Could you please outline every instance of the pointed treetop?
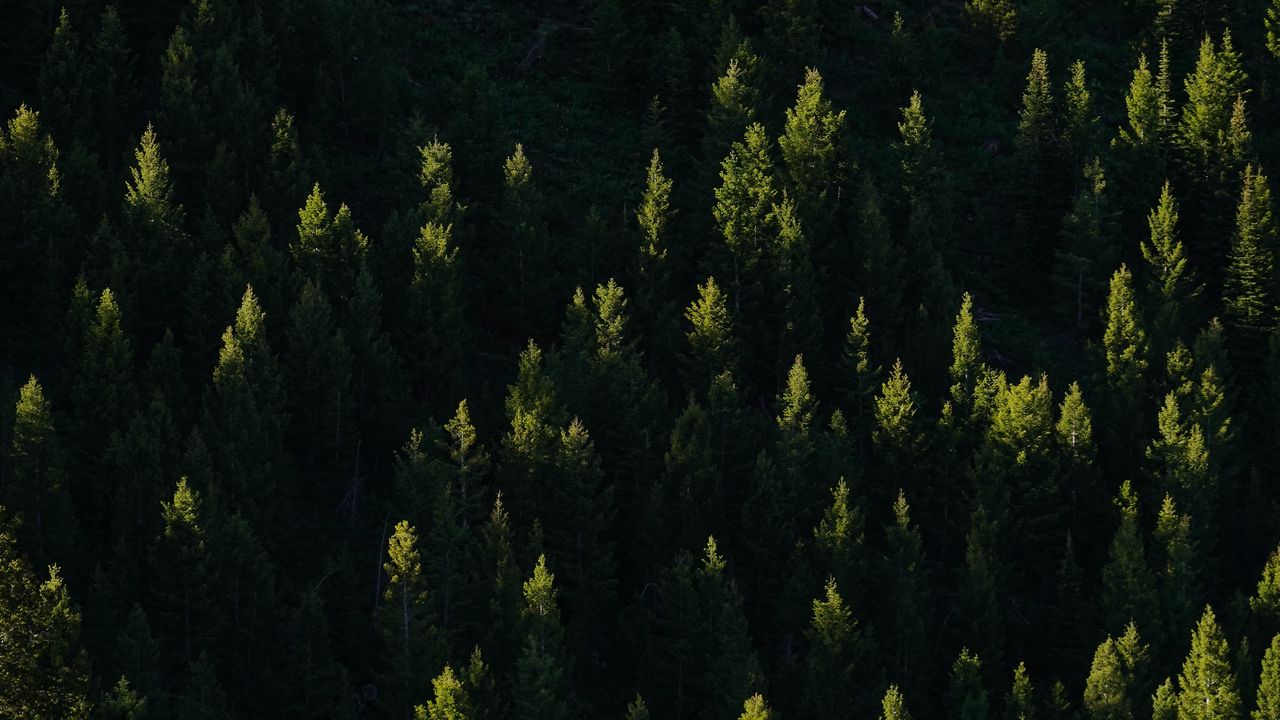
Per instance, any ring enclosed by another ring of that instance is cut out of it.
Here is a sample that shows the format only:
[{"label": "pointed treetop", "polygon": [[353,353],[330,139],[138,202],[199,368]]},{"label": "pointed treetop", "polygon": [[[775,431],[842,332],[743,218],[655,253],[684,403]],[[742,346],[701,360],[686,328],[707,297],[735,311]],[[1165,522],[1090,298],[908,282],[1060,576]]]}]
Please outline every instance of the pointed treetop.
[{"label": "pointed treetop", "polygon": [[769,720],[773,717],[772,712],[766,703],[762,695],[756,693],[750,697],[744,702],[742,714],[739,716],[739,720]]},{"label": "pointed treetop", "polygon": [[816,401],[811,394],[809,378],[805,368],[802,355],[797,355],[788,373],[787,384],[780,403],[783,412],[776,419],[777,424],[785,432],[796,434],[804,434],[808,432],[816,409]]},{"label": "pointed treetop", "polygon": [[126,205],[133,211],[141,214],[143,221],[150,221],[176,227],[180,222],[181,209],[173,204],[173,189],[171,184],[169,164],[161,154],[161,150],[152,125],[148,124],[135,151],[136,165],[130,169],[131,180],[126,183]]},{"label": "pointed treetop", "polygon": [[882,711],[880,716],[880,720],[912,720],[912,717],[908,711],[904,698],[897,685],[890,685],[886,691],[882,701]]}]

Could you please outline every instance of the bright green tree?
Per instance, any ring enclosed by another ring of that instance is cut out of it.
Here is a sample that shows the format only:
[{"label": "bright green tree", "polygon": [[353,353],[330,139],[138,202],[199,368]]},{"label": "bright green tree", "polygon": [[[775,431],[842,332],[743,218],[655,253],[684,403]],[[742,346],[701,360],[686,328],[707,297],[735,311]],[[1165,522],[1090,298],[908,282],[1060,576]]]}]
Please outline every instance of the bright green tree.
[{"label": "bright green tree", "polygon": [[913,720],[907,709],[904,697],[899,689],[896,685],[891,685],[886,691],[882,703],[882,711],[879,720]]},{"label": "bright green tree", "polygon": [[433,698],[425,705],[416,706],[414,714],[415,720],[470,720],[473,716],[471,711],[469,695],[460,678],[456,676],[452,667],[447,663],[441,673],[432,680]]},{"label": "bright green tree", "polygon": [[1280,635],[1276,635],[1265,652],[1261,664],[1261,674],[1258,684],[1256,703],[1256,709],[1252,714],[1252,720],[1280,720]]},{"label": "bright green tree", "polygon": [[686,335],[691,350],[685,359],[686,369],[686,383],[693,387],[700,387],[705,382],[708,386],[715,376],[724,371],[734,372],[737,368],[738,360],[732,318],[727,307],[727,298],[713,277],[708,277],[706,282],[697,286],[699,297],[691,303],[685,311],[685,318],[689,325]]},{"label": "bright green tree", "polygon": [[955,720],[987,720],[990,716],[988,696],[982,680],[982,662],[977,655],[973,654],[966,648],[961,650],[951,669],[948,696],[949,716]]},{"label": "bright green tree", "polygon": [[1177,714],[1178,720],[1239,720],[1243,715],[1243,709],[1231,660],[1230,648],[1211,608],[1207,606],[1191,637],[1191,648],[1178,677]]},{"label": "bright green tree", "polygon": [[1156,206],[1148,215],[1147,220],[1150,231],[1150,241],[1142,243],[1141,248],[1147,269],[1147,293],[1153,305],[1153,331],[1156,348],[1163,351],[1171,347],[1182,334],[1185,315],[1198,293],[1183,244],[1178,235],[1178,209],[1169,183],[1165,182]]},{"label": "bright green tree", "polygon": [[743,287],[751,282],[755,266],[768,247],[770,231],[769,216],[778,194],[775,183],[771,144],[762,125],[755,123],[748,127],[742,140],[734,143],[721,165],[720,186],[716,189],[713,215],[723,237],[731,262],[734,315],[742,318],[743,295],[749,292]]},{"label": "bright green tree", "polygon": [[397,716],[408,718],[420,693],[420,677],[436,660],[434,631],[430,622],[426,583],[416,530],[406,521],[399,521],[388,541],[387,558],[383,565],[386,581],[377,613],[378,623],[386,654],[389,703]]},{"label": "bright green tree", "polygon": [[14,521],[4,517],[0,532],[0,619],[0,634],[4,639],[0,644],[0,715],[15,718],[67,718],[71,720],[87,720],[90,708],[88,658],[80,646],[80,614],[72,603],[57,564],[48,566],[49,577],[41,581],[16,546]]},{"label": "bright green tree", "polygon": [[825,589],[825,597],[816,598],[812,604],[812,616],[807,634],[809,645],[806,676],[805,705],[813,716],[830,718],[855,716],[859,706],[870,700],[864,693],[857,693],[858,681],[867,685],[873,670],[869,665],[863,633],[850,608],[841,596],[834,578],[828,578]]},{"label": "bright green tree", "polygon": [[515,708],[522,717],[534,717],[561,720],[568,717],[567,667],[563,647],[563,634],[557,602],[558,590],[555,586],[555,577],[548,569],[545,555],[539,557],[532,574],[523,584],[524,606],[522,612],[523,623],[526,631],[522,652],[516,665],[515,684],[513,690]]},{"label": "bright green tree", "polygon": [[795,105],[787,110],[784,131],[778,140],[787,174],[801,216],[810,223],[821,223],[822,207],[842,181],[843,136],[842,132],[846,111],[834,111],[829,99],[824,96],[823,78],[815,68],[805,70],[804,82],[798,88]]},{"label": "bright green tree", "polygon": [[1245,169],[1236,218],[1236,226],[1228,256],[1229,261],[1224,288],[1224,305],[1226,325],[1231,334],[1234,365],[1243,372],[1251,374],[1259,371],[1265,357],[1267,338],[1277,324],[1276,283],[1273,252],[1277,239],[1269,186],[1260,169],[1248,164]]}]

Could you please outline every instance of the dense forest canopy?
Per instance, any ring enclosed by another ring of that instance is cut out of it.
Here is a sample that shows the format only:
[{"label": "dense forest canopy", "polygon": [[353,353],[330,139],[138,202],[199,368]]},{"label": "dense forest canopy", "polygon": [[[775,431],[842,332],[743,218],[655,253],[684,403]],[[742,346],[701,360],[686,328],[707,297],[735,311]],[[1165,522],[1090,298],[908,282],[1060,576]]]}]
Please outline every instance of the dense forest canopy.
[{"label": "dense forest canopy", "polygon": [[0,3],[0,573],[0,718],[387,718],[407,720],[538,718],[1093,720],[1280,720],[1280,240],[1271,189],[1280,147],[1280,0],[970,0],[838,2],[834,0],[136,0],[16,0]]}]

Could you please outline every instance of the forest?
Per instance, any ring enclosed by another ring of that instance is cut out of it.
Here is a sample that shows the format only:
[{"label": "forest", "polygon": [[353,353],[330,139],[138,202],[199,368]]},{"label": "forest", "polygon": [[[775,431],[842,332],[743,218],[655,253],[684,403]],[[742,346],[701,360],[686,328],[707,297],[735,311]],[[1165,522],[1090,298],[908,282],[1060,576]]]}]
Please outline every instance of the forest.
[{"label": "forest", "polygon": [[1280,164],[1280,0],[115,0],[7,0],[0,12],[0,719],[753,720],[1280,720],[1280,234],[1269,176]]}]

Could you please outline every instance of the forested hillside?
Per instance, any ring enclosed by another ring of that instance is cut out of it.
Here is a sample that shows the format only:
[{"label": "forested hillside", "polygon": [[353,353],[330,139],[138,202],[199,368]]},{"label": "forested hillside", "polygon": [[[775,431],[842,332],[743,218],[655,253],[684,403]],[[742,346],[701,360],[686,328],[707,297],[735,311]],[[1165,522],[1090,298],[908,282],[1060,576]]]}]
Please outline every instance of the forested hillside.
[{"label": "forested hillside", "polygon": [[235,718],[822,720],[1280,720],[1280,239],[1269,177],[1280,159],[1280,0],[544,0],[8,0],[0,3],[0,643],[0,718],[217,720]]}]

